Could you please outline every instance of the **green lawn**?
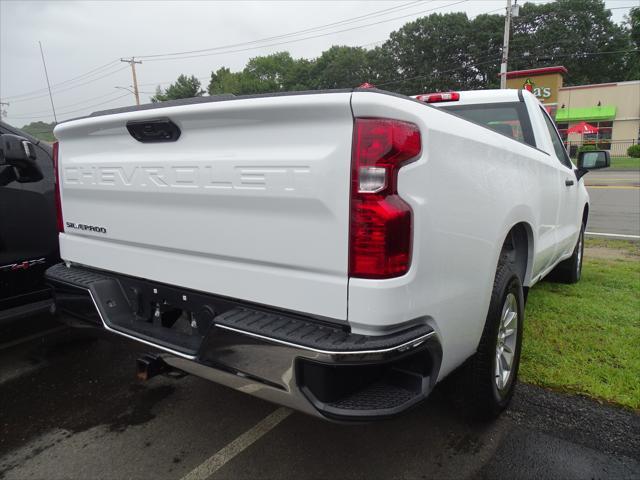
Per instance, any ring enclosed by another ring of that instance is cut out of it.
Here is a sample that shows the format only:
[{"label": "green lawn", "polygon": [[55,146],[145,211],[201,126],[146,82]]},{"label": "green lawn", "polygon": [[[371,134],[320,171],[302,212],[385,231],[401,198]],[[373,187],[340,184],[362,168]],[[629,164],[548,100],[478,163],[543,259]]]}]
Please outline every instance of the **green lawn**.
[{"label": "green lawn", "polygon": [[588,239],[582,278],[578,284],[568,285],[544,281],[531,289],[527,305],[520,377],[522,381],[545,387],[586,395],[640,410],[640,244],[622,241]]},{"label": "green lawn", "polygon": [[609,168],[620,170],[640,170],[640,158],[624,157],[611,157],[611,167]]}]

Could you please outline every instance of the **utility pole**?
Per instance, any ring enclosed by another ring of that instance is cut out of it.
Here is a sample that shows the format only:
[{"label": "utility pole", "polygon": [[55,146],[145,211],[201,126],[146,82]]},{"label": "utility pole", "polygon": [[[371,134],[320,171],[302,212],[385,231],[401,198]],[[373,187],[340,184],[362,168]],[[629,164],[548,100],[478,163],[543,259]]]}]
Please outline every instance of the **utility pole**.
[{"label": "utility pole", "polygon": [[132,57],[128,59],[121,58],[121,62],[129,63],[131,67],[132,71],[134,94],[136,101],[136,105],[140,105],[139,93],[136,73],[135,64],[141,64],[143,61],[136,61],[134,57]]},{"label": "utility pole", "polygon": [[54,118],[54,122],[57,124],[57,120],[54,103],[53,101],[51,89],[47,70],[46,63],[44,57],[42,46],[41,42],[39,40],[39,45],[42,59],[45,73],[46,80],[48,88],[50,99],[51,104]]},{"label": "utility pole", "polygon": [[503,45],[501,66],[500,69],[500,89],[506,89],[507,74],[508,54],[509,48],[510,30],[512,14],[512,7],[511,0],[507,0],[507,4],[505,20],[505,25]]}]

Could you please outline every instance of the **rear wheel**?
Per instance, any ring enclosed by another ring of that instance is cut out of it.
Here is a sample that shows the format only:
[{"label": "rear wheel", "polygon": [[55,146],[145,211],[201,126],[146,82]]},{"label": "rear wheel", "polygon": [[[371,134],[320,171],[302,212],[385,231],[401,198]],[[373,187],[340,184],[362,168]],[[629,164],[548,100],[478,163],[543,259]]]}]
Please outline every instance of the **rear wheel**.
[{"label": "rear wheel", "polygon": [[557,265],[557,266],[552,273],[552,278],[560,282],[572,284],[572,283],[576,283],[580,280],[583,260],[584,246],[584,239],[585,225],[582,224],[577,242],[571,257]]},{"label": "rear wheel", "polygon": [[520,359],[524,313],[524,299],[522,286],[519,278],[503,260],[499,265],[496,273],[491,300],[484,330],[476,353],[472,358],[468,369],[471,407],[479,417],[491,418],[496,416],[507,407],[515,389]]}]

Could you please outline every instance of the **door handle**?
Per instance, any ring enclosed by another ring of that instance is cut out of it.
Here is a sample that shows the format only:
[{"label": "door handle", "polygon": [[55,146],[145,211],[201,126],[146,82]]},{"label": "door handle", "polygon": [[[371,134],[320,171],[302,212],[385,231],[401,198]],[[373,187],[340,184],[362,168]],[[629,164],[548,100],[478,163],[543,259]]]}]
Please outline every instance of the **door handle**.
[{"label": "door handle", "polygon": [[574,181],[570,179],[566,179],[568,180],[565,180],[565,186],[570,186],[574,185]]}]

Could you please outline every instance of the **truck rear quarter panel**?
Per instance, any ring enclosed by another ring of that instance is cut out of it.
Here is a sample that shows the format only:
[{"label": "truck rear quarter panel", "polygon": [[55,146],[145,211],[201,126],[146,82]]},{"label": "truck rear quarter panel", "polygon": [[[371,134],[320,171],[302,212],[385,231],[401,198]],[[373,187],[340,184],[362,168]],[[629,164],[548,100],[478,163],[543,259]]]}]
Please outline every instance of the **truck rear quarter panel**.
[{"label": "truck rear quarter panel", "polygon": [[414,213],[414,235],[413,256],[410,271],[402,277],[390,280],[351,279],[349,283],[349,322],[356,331],[373,332],[397,327],[401,322],[424,321],[434,326],[443,343],[443,360],[439,378],[445,376],[475,352],[484,326],[499,254],[507,234],[515,223],[524,222],[531,226],[533,245],[528,275],[543,267],[545,259],[538,255],[540,249],[537,240],[545,191],[539,180],[552,169],[548,155],[531,147],[427,105],[395,96],[356,92],[351,99],[355,117],[389,117],[416,123],[422,132],[422,152],[419,159],[400,170],[398,183],[400,196],[411,205]]}]

